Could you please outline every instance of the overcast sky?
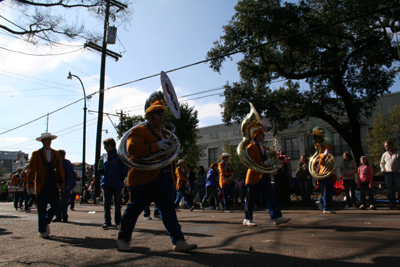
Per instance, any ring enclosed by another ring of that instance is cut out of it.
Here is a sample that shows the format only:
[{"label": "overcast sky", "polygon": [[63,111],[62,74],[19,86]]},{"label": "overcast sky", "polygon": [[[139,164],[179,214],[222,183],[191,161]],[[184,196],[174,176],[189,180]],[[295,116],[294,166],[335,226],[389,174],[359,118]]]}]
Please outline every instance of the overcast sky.
[{"label": "overcast sky", "polygon": [[[100,62],[101,57],[99,53],[82,48],[85,41],[63,42],[67,45],[57,48],[33,47],[0,30],[0,85],[1,112],[0,131],[0,150],[13,151],[21,150],[29,154],[42,146],[35,139],[48,128],[49,132],[58,136],[51,146],[55,149],[66,149],[67,158],[74,162],[82,162],[83,101],[77,101],[83,97],[81,85],[77,79],[67,80],[68,71],[81,78],[88,95],[99,90]],[[122,110],[131,115],[144,113],[144,103],[150,93],[160,89],[160,76],[121,86],[117,86],[149,76],[204,60],[208,51],[213,47],[213,43],[223,34],[223,28],[234,14],[234,7],[237,1],[229,0],[204,0],[198,1],[176,0],[136,0],[129,6],[133,11],[132,22],[125,28],[118,25],[118,39],[116,45],[109,45],[108,49],[123,55],[118,62],[108,56],[106,71],[106,88],[116,87],[105,92],[104,112],[115,114]],[[212,71],[207,63],[187,68],[168,74],[179,97],[208,90],[213,91],[202,94],[180,98],[181,102],[193,98],[204,97],[199,99],[188,101],[189,106],[195,106],[199,113],[200,127],[222,123],[220,103],[224,100],[216,94],[222,92],[221,87],[228,82],[232,83],[239,80],[236,62],[242,58],[237,54],[232,61],[225,62],[220,74]],[[94,164],[97,121],[97,113],[89,112],[87,118],[86,162],[90,164]],[[102,139],[117,136],[109,118],[104,116]],[[9,19],[14,19],[11,7],[11,1],[6,0],[1,3],[0,14]],[[82,20],[88,16],[83,10],[70,9],[67,18],[73,20]],[[87,20],[86,27],[102,33],[103,21]],[[88,100],[88,110],[98,111],[98,93]],[[77,52],[53,56],[30,56],[25,54],[57,54],[76,51]],[[50,115],[48,123],[45,115],[76,101],[78,102]],[[12,131],[9,130],[34,120],[35,121]],[[110,116],[111,120],[116,124],[119,117]]]}]

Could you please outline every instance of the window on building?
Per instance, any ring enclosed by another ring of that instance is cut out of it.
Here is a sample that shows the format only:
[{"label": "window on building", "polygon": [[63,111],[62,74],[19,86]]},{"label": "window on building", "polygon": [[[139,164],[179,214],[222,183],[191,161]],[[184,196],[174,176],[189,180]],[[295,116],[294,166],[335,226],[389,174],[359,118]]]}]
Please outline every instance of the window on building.
[{"label": "window on building", "polygon": [[285,154],[290,156],[293,159],[299,159],[300,157],[298,147],[297,139],[296,137],[294,138],[288,138],[284,139],[285,146],[285,150],[284,152]]},{"label": "window on building", "polygon": [[333,155],[336,156],[342,155],[344,152],[349,151],[351,154],[351,150],[349,146],[348,145],[339,134],[340,133],[333,133]]},{"label": "window on building", "polygon": [[209,149],[208,150],[208,167],[212,165],[211,164],[215,162],[216,164],[218,161],[218,148],[211,148]]}]

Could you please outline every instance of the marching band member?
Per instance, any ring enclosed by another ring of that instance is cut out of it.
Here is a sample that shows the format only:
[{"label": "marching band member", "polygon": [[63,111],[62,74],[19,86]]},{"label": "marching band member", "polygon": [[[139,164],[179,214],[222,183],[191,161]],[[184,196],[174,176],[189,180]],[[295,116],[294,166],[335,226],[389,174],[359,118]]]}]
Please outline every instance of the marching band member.
[{"label": "marching band member", "polygon": [[177,178],[176,189],[178,192],[177,197],[175,201],[175,208],[177,209],[182,198],[183,198],[191,212],[193,211],[194,207],[190,202],[187,195],[185,191],[185,184],[189,181],[187,173],[187,171],[185,168],[185,161],[181,158],[178,162],[179,167],[176,168],[176,176]]},{"label": "marching band member", "polygon": [[[44,132],[40,137],[36,138],[37,141],[42,142],[43,146],[42,148],[33,152],[28,169],[28,180],[35,180],[35,190],[37,205],[39,231],[42,238],[49,238],[50,230],[49,225],[60,205],[60,191],[64,186],[64,171],[61,157],[58,151],[51,149],[51,142],[58,137]],[[47,211],[47,204],[50,203],[50,207]],[[58,178],[57,178],[55,174],[56,169]]]},{"label": "marching band member", "polygon": [[[11,186],[20,187],[22,188],[24,186],[24,182],[26,179],[26,173],[24,172],[24,168],[20,167],[18,168],[17,169],[17,173],[15,173],[12,177],[10,184]],[[22,211],[22,205],[24,197],[24,193],[23,191],[21,192],[15,192],[14,197],[14,206],[15,210],[18,210],[18,205],[19,203],[19,207]]]},{"label": "marching band member", "polygon": [[223,191],[225,206],[225,212],[232,213],[232,211],[230,208],[230,198],[233,197],[234,193],[232,183],[233,185],[233,176],[235,172],[232,166],[228,161],[231,156],[229,153],[224,153],[219,157],[223,160],[221,161],[223,162],[219,163],[218,168],[220,176],[220,180],[219,182],[220,186]]},{"label": "marching band member", "polygon": [[[275,225],[286,223],[292,219],[283,217],[273,188],[269,176],[265,174],[264,175],[256,172],[250,169],[248,169],[245,183],[248,188],[245,204],[245,218],[242,225],[251,226],[257,226],[257,224],[253,222],[253,213],[256,199],[259,195],[259,191],[261,190],[266,199],[271,220],[272,220]],[[268,152],[266,147],[261,144],[264,142],[264,132],[262,129],[258,129],[253,132],[254,142],[250,144],[247,148],[248,153],[251,159],[259,165],[262,166],[268,164],[268,160],[265,159]]]},{"label": "marching band member", "polygon": [[[32,176],[29,180],[28,178],[28,174],[24,171],[25,175],[24,181],[25,205],[25,212],[29,213],[30,211],[31,213],[31,209],[30,209],[36,200],[34,188],[34,179]],[[29,165],[28,163],[25,167],[26,171],[27,170]]]},{"label": "marching band member", "polygon": [[[151,202],[155,202],[160,211],[162,221],[172,241],[174,251],[188,251],[196,248],[197,244],[188,244],[185,240],[179,223],[176,214],[174,203],[174,189],[171,176],[172,170],[172,165],[168,165],[163,168],[149,171],[132,168],[129,170],[127,184],[129,186],[131,199],[127,206],[122,218],[117,241],[117,246],[120,251],[131,251],[134,249],[129,244],[138,217],[141,213]],[[155,104],[146,109],[146,123],[136,127],[131,130],[126,144],[128,153],[134,157],[138,157],[148,155],[152,153],[169,148],[169,142],[161,131],[164,122],[165,110],[163,106]]]}]

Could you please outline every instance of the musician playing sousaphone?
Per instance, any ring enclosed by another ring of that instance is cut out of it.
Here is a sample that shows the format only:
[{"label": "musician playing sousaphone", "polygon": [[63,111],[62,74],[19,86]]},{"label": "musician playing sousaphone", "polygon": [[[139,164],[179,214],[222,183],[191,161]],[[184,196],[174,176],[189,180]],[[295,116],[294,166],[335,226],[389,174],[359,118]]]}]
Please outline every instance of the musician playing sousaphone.
[{"label": "musician playing sousaphone", "polygon": [[[234,180],[233,182],[233,176],[235,173],[235,171],[232,166],[228,161],[231,156],[232,155],[228,153],[224,153],[219,157],[223,160],[221,161],[223,162],[219,163],[218,168],[220,176],[220,180],[219,182],[220,186],[223,191],[224,199],[224,211],[228,213],[232,213],[232,210],[230,208],[230,200],[233,196],[234,192],[233,187]],[[221,209],[222,211],[222,206]]]},{"label": "musician playing sousaphone", "polygon": [[[283,217],[273,188],[270,179],[269,174],[263,174],[249,168],[247,174],[245,183],[247,187],[247,194],[245,204],[245,218],[242,225],[249,226],[257,226],[257,224],[253,222],[253,213],[256,200],[259,195],[260,189],[267,202],[270,217],[274,224],[277,225],[290,221],[292,219]],[[257,129],[253,131],[253,141],[247,147],[248,154],[252,161],[261,166],[265,166],[270,163],[267,158],[268,150],[263,144],[265,137],[264,131],[261,129]]]},{"label": "musician playing sousaphone", "polygon": [[[188,251],[196,248],[197,244],[188,244],[185,240],[177,219],[174,203],[175,192],[171,177],[172,169],[172,164],[170,163],[165,166],[158,168],[149,170],[132,167],[128,173],[127,182],[130,192],[130,200],[122,217],[121,223],[118,235],[117,246],[120,251],[131,251],[134,249],[129,244],[138,217],[145,208],[152,202],[156,204],[160,212],[161,218],[173,244],[173,251]],[[163,150],[167,150],[170,146],[170,141],[162,130],[165,116],[165,107],[156,102],[145,109],[145,114],[146,122],[131,129],[126,143],[127,153],[134,158],[140,158]]]}]

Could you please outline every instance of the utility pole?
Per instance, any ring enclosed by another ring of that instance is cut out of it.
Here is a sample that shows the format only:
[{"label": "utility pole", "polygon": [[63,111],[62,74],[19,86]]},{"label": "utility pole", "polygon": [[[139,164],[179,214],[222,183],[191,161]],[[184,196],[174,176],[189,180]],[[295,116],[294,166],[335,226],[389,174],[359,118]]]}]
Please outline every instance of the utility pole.
[{"label": "utility pole", "polygon": [[[96,138],[95,167],[94,165],[95,173],[95,199],[100,195],[100,177],[98,169],[102,145],[102,137],[103,115],[104,99],[105,79],[106,57],[108,55],[110,55],[110,51],[107,48],[107,33],[108,29],[109,21],[110,8],[111,4],[121,9],[127,8],[127,6],[114,0],[106,0],[105,20],[104,25],[103,42],[101,51],[102,53],[101,63],[100,80],[99,104],[98,111],[97,134]],[[96,50],[96,47],[92,47],[93,43],[89,42],[84,45]],[[122,56],[118,55],[116,60]]]}]

